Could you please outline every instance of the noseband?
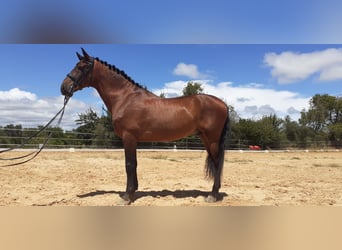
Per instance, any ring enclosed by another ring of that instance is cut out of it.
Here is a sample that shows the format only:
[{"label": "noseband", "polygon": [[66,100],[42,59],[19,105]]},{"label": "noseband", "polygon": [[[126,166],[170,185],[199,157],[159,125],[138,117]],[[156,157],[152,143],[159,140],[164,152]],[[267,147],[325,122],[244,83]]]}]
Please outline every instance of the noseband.
[{"label": "noseband", "polygon": [[87,62],[88,66],[80,75],[80,76],[76,78],[74,77],[69,73],[67,76],[72,82],[72,83],[69,89],[70,97],[73,93],[75,88],[79,86],[82,81],[88,74],[93,68],[94,63],[94,59],[92,57],[90,62]]}]

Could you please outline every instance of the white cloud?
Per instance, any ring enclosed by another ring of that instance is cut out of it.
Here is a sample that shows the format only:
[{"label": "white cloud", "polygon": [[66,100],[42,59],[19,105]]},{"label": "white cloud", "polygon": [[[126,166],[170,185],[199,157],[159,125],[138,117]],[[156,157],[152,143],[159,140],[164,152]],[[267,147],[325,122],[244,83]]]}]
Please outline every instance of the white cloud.
[{"label": "white cloud", "polygon": [[199,72],[197,65],[193,64],[186,64],[181,62],[180,64],[179,62],[173,71],[173,74],[179,76],[185,76],[191,78],[206,78],[206,75]]},{"label": "white cloud", "polygon": [[[215,85],[211,80],[197,80],[195,81],[202,84],[205,93],[214,95],[224,100],[236,110],[240,117],[245,118],[253,118],[257,119],[262,117],[264,115],[275,114],[281,118],[283,118],[288,114],[293,120],[297,120],[300,116],[300,112],[303,108],[308,109],[310,98],[302,97],[297,92],[283,91],[278,91],[273,89],[261,88],[262,84],[253,84],[237,85],[231,82],[222,82]],[[186,81],[176,81],[174,82],[170,82],[165,84],[164,88],[154,90],[153,92],[158,95],[163,92],[166,97],[173,97],[182,95],[182,90],[187,83]]]},{"label": "white cloud", "polygon": [[[42,98],[38,98],[36,94],[26,91],[21,90],[17,88],[14,88],[7,91],[0,91],[0,126],[11,124],[20,124],[24,127],[35,127],[39,125],[44,125],[62,108],[64,100],[64,96]],[[75,121],[78,117],[78,113],[84,113],[90,106],[79,100],[72,98],[69,102],[66,108],[63,120],[60,126],[66,129],[71,129],[76,126]],[[54,127],[55,123],[52,124]]]},{"label": "white cloud", "polygon": [[271,68],[271,75],[278,80],[279,83],[291,83],[307,79],[315,74],[318,74],[318,81],[330,81],[342,79],[342,49],[329,48],[325,50],[308,53],[284,52],[279,54],[273,53],[267,53],[264,57],[264,63]]},{"label": "white cloud", "polygon": [[319,79],[319,80],[324,81],[331,81],[335,80],[342,79],[342,64],[340,65],[333,66],[329,68],[328,68],[321,72]]},{"label": "white cloud", "polygon": [[11,101],[18,100],[29,100],[33,101],[36,100],[36,95],[32,93],[25,91],[23,91],[17,88],[14,88],[8,91],[0,91],[0,101],[4,101],[13,100]]}]

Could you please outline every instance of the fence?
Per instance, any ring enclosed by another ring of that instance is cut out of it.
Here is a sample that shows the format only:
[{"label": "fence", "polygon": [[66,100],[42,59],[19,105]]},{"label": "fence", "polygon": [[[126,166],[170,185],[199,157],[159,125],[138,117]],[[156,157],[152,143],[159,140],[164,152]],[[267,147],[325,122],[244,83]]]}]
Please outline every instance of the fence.
[{"label": "fence", "polygon": [[[29,136],[37,132],[37,129],[32,129],[0,128],[0,148],[4,148],[13,147],[25,143],[25,148],[38,148],[43,142],[50,131],[52,135],[46,148],[56,149],[69,148],[91,148],[95,149],[108,148],[116,149],[117,148],[123,148],[121,139],[117,137],[108,137],[98,138],[95,134],[89,133],[64,132],[60,129],[54,130],[48,130],[43,132],[38,137],[34,138],[28,142],[25,141]],[[188,149],[201,150],[205,149],[203,144],[198,136],[192,136],[171,142],[142,142],[138,144],[138,148],[143,149]],[[279,141],[277,148],[269,148],[264,145],[258,145],[262,149],[294,149],[299,148],[304,149],[308,148],[323,149],[332,147],[328,141],[308,141],[304,143],[295,143],[287,141]],[[225,149],[242,150],[250,149],[252,144],[249,140],[233,139],[227,137],[225,144]]]},{"label": "fence", "polygon": [[[38,148],[44,141],[50,131],[52,134],[46,147],[47,148],[55,149],[66,148],[118,148],[123,148],[122,141],[119,137],[109,138],[98,138],[95,134],[91,133],[65,132],[58,130],[47,130],[43,132],[36,137],[29,141],[26,139],[38,131],[35,129],[28,129],[6,128],[0,128],[0,148],[5,148],[14,147],[23,144],[25,144],[24,148]],[[204,145],[198,137],[188,137],[177,141],[171,142],[142,142],[138,144],[138,148],[145,149],[175,149],[173,148],[182,149],[204,149]]]}]

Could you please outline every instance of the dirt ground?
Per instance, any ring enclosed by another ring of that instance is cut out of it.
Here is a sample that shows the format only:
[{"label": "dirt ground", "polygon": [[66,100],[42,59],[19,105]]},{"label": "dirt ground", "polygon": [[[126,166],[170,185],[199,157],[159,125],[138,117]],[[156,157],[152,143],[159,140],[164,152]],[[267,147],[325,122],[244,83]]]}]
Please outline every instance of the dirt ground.
[{"label": "dirt ground", "polygon": [[[342,152],[226,152],[224,169],[222,177],[222,185],[220,192],[223,197],[222,201],[211,203],[205,202],[205,198],[211,189],[213,182],[205,178],[204,164],[206,156],[206,151],[156,151],[152,152],[144,151],[138,151],[138,169],[139,189],[136,194],[136,199],[131,206],[274,206],[329,205],[342,206]],[[23,165],[0,168],[0,205],[5,206],[114,206],[122,204],[120,196],[125,189],[126,181],[123,151],[81,151],[71,152],[67,151],[44,151],[34,160]],[[6,157],[22,155],[23,152],[6,153]],[[0,165],[5,163],[1,160]]]}]

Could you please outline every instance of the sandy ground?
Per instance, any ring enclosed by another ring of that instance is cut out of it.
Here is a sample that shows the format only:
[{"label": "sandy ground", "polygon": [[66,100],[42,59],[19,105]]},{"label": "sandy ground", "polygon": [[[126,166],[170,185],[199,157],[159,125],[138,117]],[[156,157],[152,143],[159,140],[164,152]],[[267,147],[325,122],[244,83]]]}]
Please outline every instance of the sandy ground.
[{"label": "sandy ground", "polygon": [[[226,153],[225,164],[220,192],[223,196],[223,200],[215,203],[206,203],[205,199],[212,186],[212,181],[205,178],[204,166],[206,151],[181,151],[175,152],[158,151],[154,152],[138,151],[138,170],[139,188],[133,206],[264,206],[333,205],[342,206],[342,152],[230,152]],[[121,204],[120,194],[125,190],[126,180],[124,164],[124,156],[122,151],[78,151],[74,152],[62,151],[55,152],[49,151],[43,151],[37,158],[26,164],[12,167],[0,168],[0,205],[13,206],[113,206]],[[6,153],[6,157],[23,154],[23,152]],[[5,161],[0,161],[1,166]]]}]

